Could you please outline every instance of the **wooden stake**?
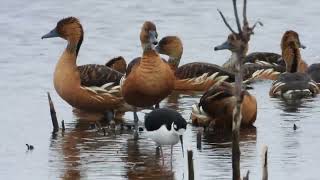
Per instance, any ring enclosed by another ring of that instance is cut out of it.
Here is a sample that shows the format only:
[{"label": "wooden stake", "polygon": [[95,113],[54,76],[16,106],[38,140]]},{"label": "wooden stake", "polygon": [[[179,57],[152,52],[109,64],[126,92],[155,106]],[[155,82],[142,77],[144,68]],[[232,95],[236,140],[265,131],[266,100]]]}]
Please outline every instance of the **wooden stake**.
[{"label": "wooden stake", "polygon": [[65,127],[64,120],[61,121],[62,127],[62,131],[65,131]]},{"label": "wooden stake", "polygon": [[198,131],[197,136],[197,149],[201,150],[201,144],[202,146],[201,142],[202,136],[201,138],[201,133],[202,132]]},{"label": "wooden stake", "polygon": [[194,180],[194,173],[193,158],[193,152],[192,150],[188,150],[187,152],[188,158],[188,170],[189,180]]},{"label": "wooden stake", "polygon": [[57,120],[56,113],[53,103],[51,99],[50,93],[48,91],[47,93],[49,104],[51,117],[53,128],[53,132],[58,132],[59,130],[59,125]]}]

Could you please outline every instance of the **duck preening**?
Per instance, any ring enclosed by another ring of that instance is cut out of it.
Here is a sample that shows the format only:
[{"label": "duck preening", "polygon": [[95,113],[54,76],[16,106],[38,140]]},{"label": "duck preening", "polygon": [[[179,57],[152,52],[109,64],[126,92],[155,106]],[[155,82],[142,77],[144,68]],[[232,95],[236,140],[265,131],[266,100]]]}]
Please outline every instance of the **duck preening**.
[{"label": "duck preening", "polygon": [[273,97],[281,96],[287,99],[300,98],[308,96],[314,96],[319,93],[319,89],[317,85],[307,73],[301,72],[305,70],[304,64],[301,58],[300,48],[304,48],[300,41],[298,33],[291,31],[286,31],[282,39],[281,48],[282,46],[282,56],[286,64],[286,73],[280,74],[278,80],[274,81],[270,90],[269,94]]},{"label": "duck preening", "polygon": [[129,106],[124,101],[120,94],[119,86],[114,87],[109,85],[114,83],[118,84],[121,73],[117,72],[106,66],[102,65],[95,65],[77,66],[76,62],[81,45],[83,40],[84,34],[82,26],[77,18],[73,17],[68,17],[59,21],[54,29],[42,37],[42,39],[49,38],[60,37],[68,41],[67,47],[62,54],[56,66],[54,74],[54,86],[59,96],[72,106],[79,109],[87,111],[103,112],[111,109],[122,108],[128,108]]},{"label": "duck preening", "polygon": [[[232,122],[234,109],[236,105],[235,89],[233,85],[226,82],[222,82],[221,85],[214,86],[204,93],[200,100],[199,105],[192,105],[192,113],[191,115],[192,119],[192,123],[199,126],[209,127],[213,127],[214,129],[218,129],[231,130],[232,126]],[[242,98],[241,108],[242,112],[242,116],[241,127],[251,127],[256,120],[257,112],[257,102],[255,97],[251,95],[247,90],[243,90],[241,94]]]},{"label": "duck preening", "polygon": [[162,148],[163,145],[171,145],[171,169],[172,167],[172,157],[173,145],[177,144],[180,140],[182,150],[182,154],[184,154],[183,145],[183,135],[186,130],[187,124],[186,120],[181,116],[181,114],[174,110],[166,108],[160,108],[162,109],[158,109],[154,110],[150,113],[145,116],[145,129],[146,127],[148,137],[152,139],[152,140],[156,142],[157,146],[160,146],[160,149],[162,158],[162,162],[164,162],[164,160]]}]

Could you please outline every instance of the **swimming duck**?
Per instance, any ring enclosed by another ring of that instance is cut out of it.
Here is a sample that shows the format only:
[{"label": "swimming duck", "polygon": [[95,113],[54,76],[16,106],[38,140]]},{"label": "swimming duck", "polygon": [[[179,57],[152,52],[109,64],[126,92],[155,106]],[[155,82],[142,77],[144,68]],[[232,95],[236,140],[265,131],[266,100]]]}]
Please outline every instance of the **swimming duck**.
[{"label": "swimming duck", "polygon": [[271,97],[275,97],[279,96],[283,97],[287,99],[298,98],[309,96],[314,96],[319,93],[319,89],[315,82],[311,78],[308,74],[299,71],[299,66],[302,67],[300,61],[301,63],[301,56],[299,48],[303,48],[300,42],[298,34],[294,31],[287,31],[283,36],[281,45],[282,49],[282,56],[286,64],[286,73],[280,74],[279,78],[275,81],[273,83],[269,93]]},{"label": "swimming duck", "polygon": [[[82,26],[77,18],[73,17],[68,17],[59,21],[54,29],[42,37],[42,39],[49,38],[60,37],[68,41],[68,45],[61,56],[56,66],[54,74],[54,86],[59,96],[72,106],[79,109],[88,111],[101,112],[108,110],[127,106],[120,94],[120,90],[112,88],[110,90],[105,88],[110,86],[109,79],[117,79],[120,74],[110,75],[110,72],[114,72],[113,70],[105,66],[92,64],[87,66],[77,67],[76,62],[77,58],[83,39],[83,35],[84,35]],[[92,86],[94,87],[87,87]]]},{"label": "swimming duck", "polygon": [[[192,123],[199,126],[212,127],[219,129],[230,130],[232,127],[233,112],[236,104],[235,89],[233,85],[227,82],[222,82],[221,85],[215,85],[206,92],[202,96],[198,105],[192,105],[192,113],[191,115]],[[255,97],[250,94],[247,90],[243,90],[241,94],[243,99],[242,104],[242,116],[241,127],[251,127],[256,120],[257,112],[257,102]]]},{"label": "swimming duck", "polygon": [[[147,20],[143,25],[141,29],[140,36],[141,45],[143,49],[143,53],[141,58],[137,58],[132,61],[127,67],[126,74],[121,83],[121,92],[126,102],[136,107],[148,107],[157,104],[171,93],[174,87],[174,82],[175,78],[173,72],[168,64],[162,60],[158,53],[155,50],[155,46],[158,42],[157,41],[157,36],[158,36],[155,24]],[[135,111],[134,112],[135,122],[137,122],[138,118]]]}]

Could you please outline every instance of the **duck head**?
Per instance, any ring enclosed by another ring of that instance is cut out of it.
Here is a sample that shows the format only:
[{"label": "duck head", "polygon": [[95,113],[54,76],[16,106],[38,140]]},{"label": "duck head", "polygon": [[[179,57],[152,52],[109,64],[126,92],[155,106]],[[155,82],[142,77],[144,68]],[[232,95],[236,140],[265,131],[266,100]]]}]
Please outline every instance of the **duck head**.
[{"label": "duck head", "polygon": [[286,64],[286,71],[289,72],[293,72],[291,73],[297,72],[299,61],[301,61],[301,56],[299,48],[303,48],[304,49],[305,47],[300,41],[298,33],[294,31],[290,30],[288,31],[286,31],[283,36],[281,42],[282,56]]},{"label": "duck head", "polygon": [[287,30],[289,31],[286,31],[282,37],[281,44],[281,49],[283,50],[287,48],[292,41],[297,43],[298,47],[304,49],[307,47],[303,45],[300,41],[298,33],[292,30]]},{"label": "duck head", "polygon": [[69,43],[68,48],[69,46],[69,50],[74,50],[74,46],[75,47],[77,54],[78,52],[80,47],[83,39],[83,30],[82,26],[77,18],[73,17],[68,17],[63,19],[58,22],[55,28],[48,33],[43,36],[42,35],[42,39],[49,38],[59,37],[64,39],[68,41]]},{"label": "duck head", "polygon": [[158,39],[158,35],[155,24],[149,21],[145,21],[141,29],[140,35],[140,39],[142,47],[144,51],[146,50],[150,50],[156,48],[154,47],[158,44],[157,37]]},{"label": "duck head", "polygon": [[169,57],[169,58],[168,62],[176,68],[179,66],[180,61],[183,51],[183,46],[182,42],[179,37],[175,36],[165,36],[167,37],[162,38],[159,42],[155,49],[158,53],[168,55]]},{"label": "duck head", "polygon": [[240,37],[239,35],[232,33],[228,36],[226,43],[225,41],[223,44],[219,45],[214,48],[215,51],[228,49],[229,50],[234,53],[238,52],[242,52],[239,50],[244,50],[243,52],[246,54],[248,50],[248,43],[243,42]]}]

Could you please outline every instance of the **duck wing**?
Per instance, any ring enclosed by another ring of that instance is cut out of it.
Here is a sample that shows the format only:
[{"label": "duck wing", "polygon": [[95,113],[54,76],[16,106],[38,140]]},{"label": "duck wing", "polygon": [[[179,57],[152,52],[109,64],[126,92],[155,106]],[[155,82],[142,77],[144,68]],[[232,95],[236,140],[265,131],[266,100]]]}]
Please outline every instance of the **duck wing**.
[{"label": "duck wing", "polygon": [[221,67],[217,65],[208,63],[200,62],[195,62],[193,63],[189,63],[181,66],[176,70],[175,74],[178,79],[182,79],[193,78],[201,76],[206,73],[207,73],[208,76],[212,76],[211,75],[218,72],[220,76],[227,76],[229,77],[225,80],[229,82],[234,82],[235,77],[234,73],[228,71]]},{"label": "duck wing", "polygon": [[92,86],[101,87],[109,83],[113,83],[113,85],[119,85],[121,77],[123,76],[123,74],[106,66],[102,65],[92,64],[88,64],[86,65],[78,66],[78,69],[80,73],[81,83],[82,86],[86,86],[90,87]]}]

